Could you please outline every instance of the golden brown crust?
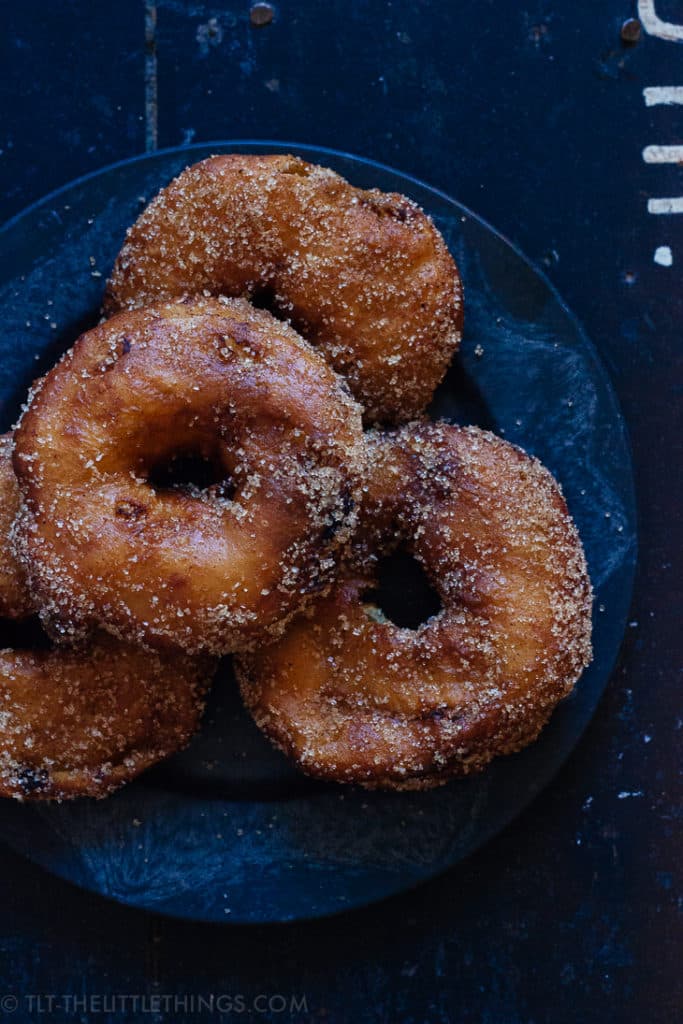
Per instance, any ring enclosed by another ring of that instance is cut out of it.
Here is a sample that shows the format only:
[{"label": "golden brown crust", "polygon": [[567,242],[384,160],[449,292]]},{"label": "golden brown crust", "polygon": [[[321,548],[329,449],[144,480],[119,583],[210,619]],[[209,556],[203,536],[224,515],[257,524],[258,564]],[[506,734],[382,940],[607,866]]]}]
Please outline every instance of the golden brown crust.
[{"label": "golden brown crust", "polygon": [[161,192],[130,229],[106,289],[105,310],[109,314],[125,308],[138,308],[156,301],[201,293],[267,297],[272,307],[319,347],[333,367],[346,377],[369,422],[399,423],[415,417],[426,407],[459,342],[462,329],[462,291],[458,272],[443,240],[429,217],[413,202],[402,195],[356,189],[332,171],[289,156],[226,155],[213,157],[190,167]]},{"label": "golden brown crust", "polygon": [[22,565],[15,555],[10,539],[11,528],[19,509],[20,499],[17,483],[12,464],[13,433],[6,433],[0,437],[0,618],[23,619],[35,613],[35,609],[27,588],[26,574]]},{"label": "golden brown crust", "polygon": [[[164,655],[139,650],[104,635],[84,649],[0,650],[0,796],[31,800],[64,799],[80,796],[105,796],[152,765],[185,746],[199,726],[206,691],[214,666],[209,659],[190,659],[180,654]],[[0,616],[21,619],[36,612],[26,588],[23,569],[10,552],[9,528],[19,506],[19,493],[11,462],[12,434],[0,437]]]},{"label": "golden brown crust", "polygon": [[[345,577],[311,613],[295,621],[280,642],[236,659],[243,697],[260,727],[308,773],[328,779],[394,789],[427,788],[484,767],[494,756],[516,751],[536,738],[558,701],[569,693],[590,658],[591,589],[582,548],[559,487],[539,462],[503,440],[477,429],[422,423],[373,439],[370,460],[373,469],[364,508],[362,536]],[[403,539],[424,567],[442,600],[442,611],[413,631],[376,619],[362,597],[374,584],[373,565],[380,553]]]},{"label": "golden brown crust", "polygon": [[[331,369],[291,328],[243,300],[205,299],[122,313],[86,334],[34,390],[15,436],[14,466],[24,498],[15,533],[16,545],[46,624],[56,635],[79,636],[94,623],[129,641],[223,654],[281,630],[286,620],[330,582],[335,553],[348,539],[365,464],[360,411]],[[177,454],[208,456],[232,480],[236,492],[156,489],[147,479],[152,468]]]}]

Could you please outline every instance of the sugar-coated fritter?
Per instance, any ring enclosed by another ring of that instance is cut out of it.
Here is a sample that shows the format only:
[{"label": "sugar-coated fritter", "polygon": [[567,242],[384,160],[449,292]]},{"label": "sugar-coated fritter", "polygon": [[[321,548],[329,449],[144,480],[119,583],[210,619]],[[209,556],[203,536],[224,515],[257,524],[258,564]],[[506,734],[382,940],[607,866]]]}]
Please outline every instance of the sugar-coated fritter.
[{"label": "sugar-coated fritter", "polygon": [[62,799],[80,796],[105,796],[144,771],[184,747],[199,728],[211,671],[206,659],[194,659],[182,654],[145,651],[101,634],[83,649],[55,648],[48,650],[0,649],[0,795],[25,799]]},{"label": "sugar-coated fritter", "polygon": [[[557,703],[572,689],[591,656],[591,589],[581,544],[558,485],[545,467],[516,447],[480,429],[422,422],[370,441],[371,475],[354,556],[339,584],[310,613],[295,620],[279,642],[241,656],[236,663],[245,702],[262,730],[309,774],[328,779],[390,789],[427,788],[484,767],[494,756],[519,750],[536,738]],[[421,563],[440,597],[443,609],[415,630],[397,627],[367,603],[366,593],[374,587],[377,558],[402,541]]]},{"label": "sugar-coated fritter", "polygon": [[460,341],[463,315],[461,284],[457,269],[435,224],[414,202],[402,195],[355,188],[333,171],[287,155],[231,155],[213,157],[191,166],[158,195],[130,229],[108,284],[104,310],[110,313],[187,295],[206,293],[249,297],[267,303],[321,350],[333,367],[346,377],[369,422],[401,423],[416,416],[426,407]]},{"label": "sugar-coated fritter", "polygon": [[[336,552],[348,537],[365,464],[360,410],[326,362],[288,326],[243,300],[203,299],[122,313],[82,336],[62,361],[35,386],[15,436],[14,464],[24,501],[15,531],[17,551],[25,565],[31,589],[47,627],[56,635],[78,636],[95,624],[130,642],[221,654],[253,644],[274,633],[330,581]],[[177,458],[202,458],[212,467],[217,482],[205,488],[158,486],[154,475]]]}]

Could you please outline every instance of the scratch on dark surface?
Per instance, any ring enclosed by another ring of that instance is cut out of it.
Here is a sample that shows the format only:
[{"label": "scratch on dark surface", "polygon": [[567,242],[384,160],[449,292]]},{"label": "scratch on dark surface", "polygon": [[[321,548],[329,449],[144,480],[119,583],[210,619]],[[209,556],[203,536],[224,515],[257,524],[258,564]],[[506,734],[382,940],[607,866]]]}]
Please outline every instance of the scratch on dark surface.
[{"label": "scratch on dark surface", "polygon": [[199,47],[201,55],[207,57],[210,48],[219,46],[223,39],[223,30],[217,18],[213,17],[206,22],[200,25],[197,30],[196,37]]},{"label": "scratch on dark surface", "polygon": [[157,13],[156,4],[150,0],[145,0],[145,73],[144,77],[145,85],[145,148],[147,152],[156,151],[158,144],[158,104],[156,35]]}]

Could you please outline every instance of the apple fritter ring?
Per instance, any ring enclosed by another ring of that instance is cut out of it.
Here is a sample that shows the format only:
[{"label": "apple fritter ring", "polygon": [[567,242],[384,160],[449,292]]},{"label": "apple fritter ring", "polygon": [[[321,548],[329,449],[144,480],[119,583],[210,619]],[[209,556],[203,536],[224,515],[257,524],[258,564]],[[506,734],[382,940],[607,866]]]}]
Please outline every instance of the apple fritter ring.
[{"label": "apple fritter ring", "polygon": [[353,394],[364,408],[367,422],[399,423],[415,417],[426,407],[460,341],[463,315],[461,282],[455,264],[431,219],[413,202],[402,195],[360,190],[332,171],[287,155],[231,155],[212,157],[188,168],[156,197],[130,229],[107,286],[104,309],[108,314],[186,295],[209,293],[253,298],[289,320],[306,339],[318,346],[333,367],[347,378]]},{"label": "apple fritter ring", "polygon": [[[519,750],[536,737],[559,700],[569,693],[591,657],[591,589],[582,547],[558,485],[544,466],[514,446],[480,429],[428,423],[407,426],[394,435],[377,436],[370,446],[371,476],[354,563],[333,591],[306,616],[298,618],[276,644],[240,657],[237,664],[244,700],[264,732],[310,775],[376,788],[419,790],[483,768],[494,756]],[[440,597],[442,610],[414,630],[397,627],[364,598],[374,586],[377,559],[401,541],[421,564]]]},{"label": "apple fritter ring", "polygon": [[[157,762],[184,747],[198,729],[213,666],[208,658],[192,659],[183,655],[142,651],[103,634],[85,649],[1,649],[0,659],[0,796],[23,799],[62,799],[80,796],[104,796]],[[25,585],[22,566],[13,558],[8,543],[8,527],[19,506],[19,496],[11,462],[12,437],[8,434],[0,438],[0,616],[18,621],[34,613]]]},{"label": "apple fritter ring", "polygon": [[105,796],[156,763],[183,748],[199,728],[210,672],[206,659],[193,659],[183,654],[145,651],[103,634],[82,650],[59,647],[46,650],[0,649],[0,795],[25,799],[62,799],[80,796]]},{"label": "apple fritter ring", "polygon": [[[364,469],[364,446],[360,410],[332,369],[293,329],[243,300],[205,299],[122,313],[82,336],[61,362],[36,385],[15,435],[14,464],[24,503],[15,528],[15,544],[46,627],[55,636],[79,636],[99,625],[119,638],[155,646],[224,654],[272,635],[330,581],[336,551],[349,537]],[[211,474],[201,487],[194,480],[168,483],[168,466],[195,459]]]}]

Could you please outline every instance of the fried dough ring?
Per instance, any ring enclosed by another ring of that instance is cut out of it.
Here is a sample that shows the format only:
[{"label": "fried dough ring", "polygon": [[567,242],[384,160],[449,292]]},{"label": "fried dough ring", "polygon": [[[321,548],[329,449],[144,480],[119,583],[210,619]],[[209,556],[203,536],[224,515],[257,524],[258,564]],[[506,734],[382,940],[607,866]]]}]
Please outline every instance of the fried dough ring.
[{"label": "fried dough ring", "polygon": [[103,635],[84,651],[56,648],[48,651],[0,650],[0,795],[25,799],[61,799],[83,796],[103,797],[185,746],[199,728],[209,676],[205,659],[192,659],[184,655],[144,651]]},{"label": "fried dough ring", "polygon": [[416,416],[427,406],[459,343],[462,329],[462,290],[456,266],[435,224],[416,204],[402,195],[356,189],[333,171],[284,155],[232,155],[212,157],[188,168],[155,198],[129,231],[107,286],[104,309],[108,314],[182,296],[205,293],[265,298],[276,313],[289,319],[305,338],[318,346],[332,366],[348,379],[353,396],[363,405],[367,422],[401,423]]},{"label": "fried dough ring", "polygon": [[[372,474],[355,567],[308,616],[297,619],[279,642],[236,660],[243,696],[258,725],[309,774],[328,779],[390,789],[425,789],[484,767],[494,756],[519,750],[536,737],[560,699],[569,693],[590,658],[591,589],[581,544],[558,485],[540,463],[509,443],[478,429],[424,423],[371,442]],[[375,582],[372,561],[402,539],[422,565],[441,598],[442,610],[413,631],[379,619],[362,599]]]},{"label": "fried dough ring", "polygon": [[[14,465],[24,500],[16,531],[17,547],[46,627],[55,635],[79,636],[97,624],[120,638],[156,646],[223,654],[273,634],[327,582],[334,567],[333,555],[347,538],[365,461],[360,411],[327,363],[289,327],[243,300],[206,299],[123,313],[90,331],[35,388],[15,437]],[[237,487],[233,496],[226,495],[223,483],[207,490],[155,488],[149,481],[150,472],[176,455],[207,457]]]},{"label": "fried dough ring", "polygon": [[[36,800],[72,798],[78,796],[104,796],[187,744],[199,725],[212,666],[207,660],[145,652],[102,635],[86,650],[32,650],[0,649],[0,796]],[[12,436],[0,437],[0,606],[3,617],[18,619],[35,612],[24,589],[23,571],[12,555],[8,543],[8,527],[19,506],[19,494],[11,463]]]}]

